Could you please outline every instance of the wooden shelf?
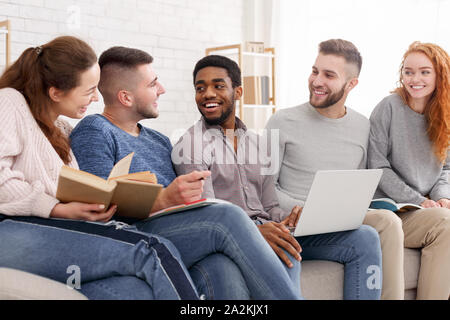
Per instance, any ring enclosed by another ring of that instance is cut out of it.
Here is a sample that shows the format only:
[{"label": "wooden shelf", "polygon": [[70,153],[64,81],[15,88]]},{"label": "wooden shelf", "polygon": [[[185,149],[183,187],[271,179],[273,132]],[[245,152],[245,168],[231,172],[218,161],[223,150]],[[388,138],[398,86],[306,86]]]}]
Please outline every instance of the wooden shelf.
[{"label": "wooden shelf", "polygon": [[10,64],[11,60],[11,40],[10,21],[8,20],[4,20],[6,21],[0,21],[0,34],[5,34],[6,38],[5,44],[6,48],[6,66],[7,68]]}]

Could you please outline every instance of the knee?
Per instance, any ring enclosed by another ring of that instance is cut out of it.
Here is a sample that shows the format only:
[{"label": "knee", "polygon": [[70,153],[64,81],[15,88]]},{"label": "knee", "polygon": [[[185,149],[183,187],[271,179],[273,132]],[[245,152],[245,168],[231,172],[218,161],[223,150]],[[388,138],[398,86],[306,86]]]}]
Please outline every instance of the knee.
[{"label": "knee", "polygon": [[450,217],[446,217],[448,218],[443,219],[441,224],[442,232],[442,237],[445,239],[446,243],[450,243]]},{"label": "knee", "polygon": [[442,208],[429,208],[425,209],[427,212],[427,218],[428,216],[430,220],[434,220],[440,222],[450,219],[450,209],[440,207]]},{"label": "knee", "polygon": [[379,210],[379,214],[380,218],[389,229],[392,229],[397,231],[402,232],[402,221],[400,217],[395,213],[389,210],[387,210],[381,209],[383,210]]},{"label": "knee", "polygon": [[355,231],[354,248],[359,252],[363,254],[379,255],[381,258],[381,247],[379,235],[377,231],[373,227],[365,225],[363,225]]},{"label": "knee", "polygon": [[288,273],[294,275],[290,277],[293,279],[295,279],[300,278],[301,270],[301,263],[302,262],[298,261],[291,256],[290,259],[292,263],[292,268],[289,268]]},{"label": "knee", "polygon": [[363,242],[379,242],[379,238],[378,233],[375,228],[366,225],[362,225],[355,231]]},{"label": "knee", "polygon": [[230,203],[231,204],[215,204],[213,208],[219,211],[221,211],[222,216],[225,216],[229,218],[236,219],[248,218],[248,216],[244,210],[238,206]]},{"label": "knee", "polygon": [[450,222],[450,209],[446,208],[428,208],[424,210],[427,218],[427,222],[434,227],[438,227],[443,228],[447,227],[447,229]]},{"label": "knee", "polygon": [[431,210],[430,209],[429,215],[430,213],[430,219],[434,219],[434,223],[432,232],[436,233],[438,237],[441,237],[446,239],[450,239],[450,209],[444,208],[436,208]]},{"label": "knee", "polygon": [[176,249],[173,243],[169,240],[165,238],[158,235],[152,234],[148,234],[149,236],[150,237],[155,239],[156,241],[157,242],[162,244],[168,248],[172,250],[172,249]]},{"label": "knee", "polygon": [[154,235],[150,235],[150,236],[156,239],[159,244],[164,246],[170,253],[180,261],[182,261],[180,252],[178,250],[173,243],[169,240],[160,236]]},{"label": "knee", "polygon": [[218,204],[213,207],[217,212],[219,216],[219,222],[224,225],[230,225],[230,227],[235,228],[239,226],[243,226],[252,225],[254,226],[254,224],[243,209],[233,204]]},{"label": "knee", "polygon": [[212,254],[203,259],[189,269],[190,274],[196,286],[199,293],[205,294],[208,300],[213,299],[225,300],[234,299],[246,300],[250,299],[250,294],[243,276],[239,268],[233,261],[223,254]]},{"label": "knee", "polygon": [[210,276],[214,277],[219,276],[225,274],[240,274],[240,270],[236,264],[229,258],[223,254],[216,253],[212,254],[201,260],[193,267],[208,269]]},{"label": "knee", "polygon": [[446,236],[446,237],[450,237],[450,217],[446,217],[441,221],[441,225],[442,231]]},{"label": "knee", "polygon": [[370,225],[380,232],[382,231],[386,231],[391,234],[395,232],[395,233],[399,233],[403,234],[402,221],[400,217],[395,213],[389,210],[381,209],[377,210],[373,210],[370,214],[376,219],[370,219]]}]

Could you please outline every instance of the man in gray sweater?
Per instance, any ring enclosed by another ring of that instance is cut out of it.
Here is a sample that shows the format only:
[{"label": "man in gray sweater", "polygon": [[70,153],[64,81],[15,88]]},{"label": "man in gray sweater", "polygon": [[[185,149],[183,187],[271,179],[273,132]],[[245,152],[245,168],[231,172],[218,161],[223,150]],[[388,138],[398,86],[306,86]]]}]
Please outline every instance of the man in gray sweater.
[{"label": "man in gray sweater", "polygon": [[[356,47],[350,42],[341,39],[322,42],[319,46],[319,53],[309,78],[310,101],[299,106],[277,111],[268,122],[266,129],[278,129],[280,137],[279,142],[279,170],[275,177],[277,194],[281,208],[288,210],[296,205],[303,206],[309,192],[315,173],[319,170],[365,169],[367,165],[367,155],[370,124],[368,119],[345,105],[348,94],[358,83],[358,78],[362,64],[362,59]],[[364,223],[373,227],[378,231],[381,243],[383,266],[383,282],[382,299],[403,299],[404,293],[403,258],[403,238],[401,234],[401,223],[395,214],[386,210],[376,210],[368,212]]]}]

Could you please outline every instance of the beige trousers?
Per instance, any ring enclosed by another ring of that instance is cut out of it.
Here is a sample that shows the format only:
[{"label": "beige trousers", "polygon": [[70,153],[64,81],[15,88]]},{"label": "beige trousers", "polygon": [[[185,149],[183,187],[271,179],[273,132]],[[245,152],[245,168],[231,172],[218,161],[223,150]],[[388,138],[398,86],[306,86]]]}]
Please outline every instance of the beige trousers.
[{"label": "beige trousers", "polygon": [[379,234],[382,252],[382,273],[383,275],[381,300],[404,300],[404,295],[405,285],[403,264],[404,258],[404,236],[402,228],[402,221],[396,214],[391,211],[385,210],[372,210],[367,213],[363,223],[376,229]]},{"label": "beige trousers", "polygon": [[404,258],[403,247],[412,248],[421,248],[421,264],[417,292],[417,299],[449,299],[450,291],[450,210],[443,208],[429,208],[398,214],[385,210],[377,210],[369,211],[363,223],[375,228],[379,233],[382,251],[383,269],[383,278],[382,299],[404,299],[404,273],[403,268]]}]

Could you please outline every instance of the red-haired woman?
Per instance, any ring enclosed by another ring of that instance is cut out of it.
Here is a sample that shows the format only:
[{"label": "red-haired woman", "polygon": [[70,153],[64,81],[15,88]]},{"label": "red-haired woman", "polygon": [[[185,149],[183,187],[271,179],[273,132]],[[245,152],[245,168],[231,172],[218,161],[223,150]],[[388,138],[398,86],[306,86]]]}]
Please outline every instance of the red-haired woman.
[{"label": "red-haired woman", "polygon": [[417,299],[448,299],[450,294],[450,202],[449,172],[450,168],[449,141],[450,131],[450,62],[448,53],[436,44],[413,42],[403,56],[400,72],[400,84],[393,94],[385,98],[376,106],[370,118],[371,124],[368,155],[369,168],[383,168],[383,174],[375,198],[390,198],[399,203],[411,203],[422,205],[423,209],[397,214],[400,220],[404,237],[404,246],[410,248],[421,248],[421,264],[417,292]]}]

